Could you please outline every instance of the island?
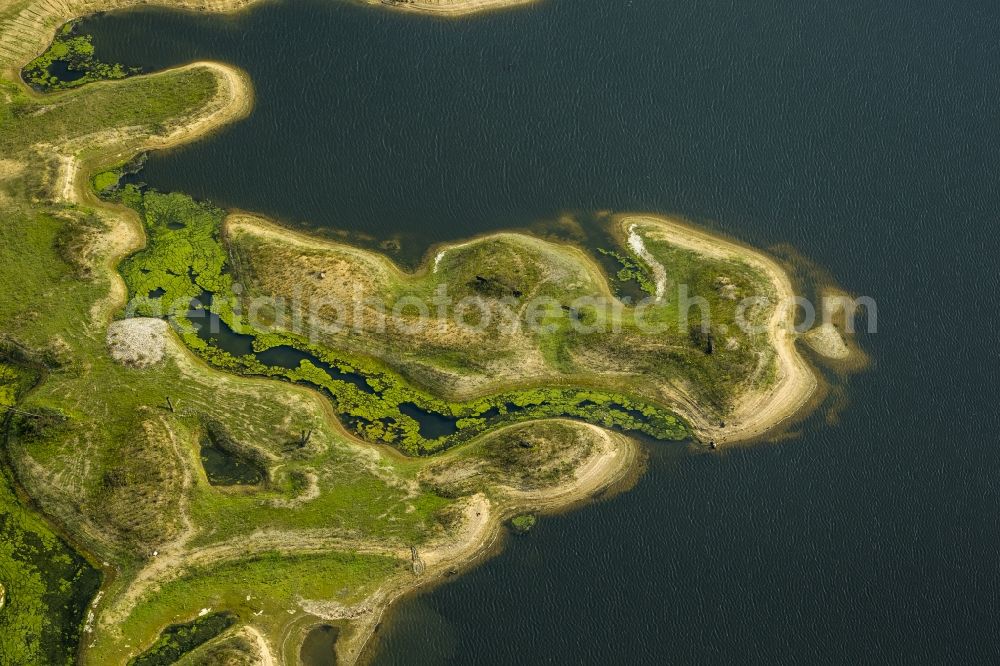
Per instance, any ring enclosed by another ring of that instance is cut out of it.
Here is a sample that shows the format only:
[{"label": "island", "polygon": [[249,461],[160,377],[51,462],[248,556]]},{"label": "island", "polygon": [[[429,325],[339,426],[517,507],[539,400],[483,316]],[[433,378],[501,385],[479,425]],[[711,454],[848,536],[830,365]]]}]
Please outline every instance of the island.
[{"label": "island", "polygon": [[[119,65],[93,62],[87,39],[74,33],[71,21],[87,13],[139,4],[130,0],[24,0],[0,3],[0,404],[4,474],[0,488],[0,652],[18,663],[137,664],[298,663],[300,647],[316,626],[332,631],[341,663],[362,660],[386,608],[401,595],[452,576],[496,551],[505,533],[530,531],[537,517],[627,488],[641,470],[643,449],[637,438],[712,450],[761,438],[807,413],[822,382],[797,343],[796,289],[783,266],[764,253],[683,222],[648,213],[596,213],[608,244],[598,248],[522,232],[493,233],[435,247],[417,267],[402,267],[380,252],[298,231],[251,213],[226,211],[179,192],[160,192],[130,181],[142,153],[196,140],[253,112],[253,83],[245,73],[225,63],[201,62],[142,76]],[[842,327],[824,321],[805,337],[817,354],[842,362],[857,352]],[[376,2],[416,11],[458,14],[525,3],[499,0]],[[169,4],[204,11],[237,11],[250,0],[186,0]],[[77,68],[73,77],[55,75],[58,62]]]}]

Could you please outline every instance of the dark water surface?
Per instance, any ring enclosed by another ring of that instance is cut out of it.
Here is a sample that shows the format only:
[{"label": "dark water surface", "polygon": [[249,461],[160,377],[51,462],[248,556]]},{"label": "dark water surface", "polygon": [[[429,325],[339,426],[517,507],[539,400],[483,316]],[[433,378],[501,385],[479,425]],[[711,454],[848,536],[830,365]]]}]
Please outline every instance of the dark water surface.
[{"label": "dark water surface", "polygon": [[399,234],[411,254],[434,242],[553,217],[563,211],[646,210],[684,214],[762,247],[789,242],[849,289],[878,300],[878,333],[861,338],[875,364],[847,385],[848,403],[835,424],[818,412],[793,440],[713,455],[690,455],[678,446],[653,447],[648,472],[632,492],[568,515],[542,519],[533,532],[478,569],[400,606],[382,630],[377,663],[388,664],[992,662],[1000,660],[1000,602],[997,378],[1000,125],[1000,6],[995,1],[781,0],[545,0],[535,7],[460,21],[440,21],[320,0],[273,3],[235,17],[194,17],[156,10],[110,15],[88,22],[102,58],[156,68],[209,57],[245,67],[256,83],[258,105],[253,117],[199,144],[151,157],[144,175],[151,184],[296,222],[386,237]]},{"label": "dark water surface", "polygon": [[337,628],[327,625],[320,625],[311,630],[308,634],[300,650],[300,658],[303,664],[310,666],[336,666],[337,662],[335,651],[335,647],[339,632]]},{"label": "dark water surface", "polygon": [[264,471],[254,462],[233,452],[225,450],[207,441],[202,443],[200,454],[201,461],[210,483],[217,486],[255,485],[261,483],[265,477]]}]

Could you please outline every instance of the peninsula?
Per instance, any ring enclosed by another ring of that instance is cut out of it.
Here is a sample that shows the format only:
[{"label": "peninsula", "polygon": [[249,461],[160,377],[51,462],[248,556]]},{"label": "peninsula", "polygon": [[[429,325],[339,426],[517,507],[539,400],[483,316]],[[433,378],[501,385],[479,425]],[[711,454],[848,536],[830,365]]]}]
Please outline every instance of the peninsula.
[{"label": "peninsula", "polygon": [[[0,651],[18,663],[143,664],[297,663],[304,636],[318,624],[335,625],[340,663],[361,660],[385,608],[402,594],[452,575],[493,552],[509,525],[530,528],[534,515],[566,509],[604,491],[624,490],[642,467],[640,438],[710,449],[770,434],[807,409],[820,384],[797,344],[793,283],[777,261],[752,249],[656,214],[602,214],[597,217],[612,242],[596,249],[524,233],[496,233],[436,247],[416,270],[405,269],[380,253],[294,231],[254,214],[225,211],[179,192],[161,192],[130,182],[138,154],[199,139],[252,113],[255,90],[247,74],[225,63],[201,62],[150,74],[132,75],[123,68],[94,68],[93,79],[73,86],[43,73],[27,85],[21,71],[40,56],[44,65],[88,50],[66,25],[83,14],[138,4],[129,0],[1,0],[0,15],[0,408],[4,473],[0,486]],[[411,11],[457,14],[528,3],[511,0],[387,2]],[[168,4],[203,11],[237,11],[251,0],[185,0]],[[822,339],[843,339],[828,326]]]}]

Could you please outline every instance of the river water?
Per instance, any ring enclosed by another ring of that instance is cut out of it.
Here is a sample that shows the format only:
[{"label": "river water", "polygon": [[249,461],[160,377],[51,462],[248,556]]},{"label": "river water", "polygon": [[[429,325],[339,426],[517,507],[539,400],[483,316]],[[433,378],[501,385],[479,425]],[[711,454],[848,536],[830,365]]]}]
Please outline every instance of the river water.
[{"label": "river water", "polygon": [[874,363],[782,442],[698,456],[679,445],[650,446],[648,470],[631,492],[561,516],[544,518],[528,536],[510,539],[503,553],[469,573],[401,604],[381,630],[375,661],[380,664],[661,663],[829,663],[996,662],[1000,657],[1000,570],[997,563],[1000,453],[995,385],[1000,373],[997,344],[1000,130],[1000,7],[994,1],[782,0],[544,0],[536,6],[454,22],[320,0],[272,2],[235,17],[190,16],[157,9],[110,14],[86,22],[104,59],[155,68],[211,57],[245,67],[257,87],[257,109],[249,119],[198,144],[152,156],[143,177],[151,184],[296,223],[402,242],[401,259],[419,258],[429,244],[486,230],[524,226],[568,212],[643,210],[679,214],[764,248],[788,243],[846,288],[878,301],[878,332],[860,337]]}]

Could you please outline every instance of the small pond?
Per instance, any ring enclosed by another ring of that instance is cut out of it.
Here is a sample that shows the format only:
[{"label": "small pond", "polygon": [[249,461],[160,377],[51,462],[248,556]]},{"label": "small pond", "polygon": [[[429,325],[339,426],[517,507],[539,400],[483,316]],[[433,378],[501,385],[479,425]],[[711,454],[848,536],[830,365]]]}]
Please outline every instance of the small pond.
[{"label": "small pond", "polygon": [[303,666],[336,666],[337,662],[335,647],[339,633],[338,628],[328,625],[320,625],[311,630],[308,634],[300,650],[300,661]]}]

